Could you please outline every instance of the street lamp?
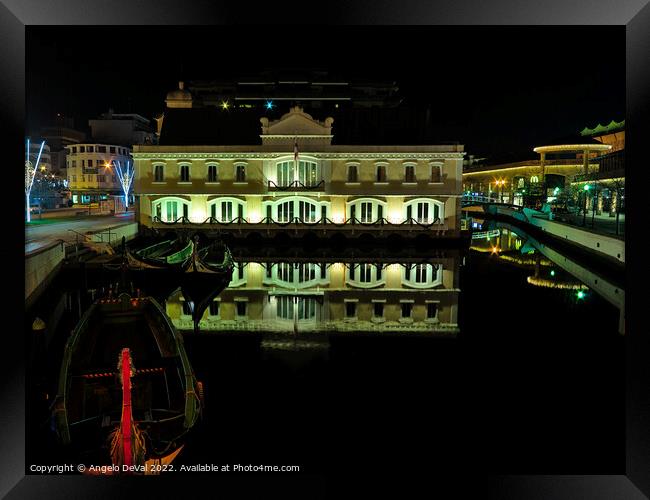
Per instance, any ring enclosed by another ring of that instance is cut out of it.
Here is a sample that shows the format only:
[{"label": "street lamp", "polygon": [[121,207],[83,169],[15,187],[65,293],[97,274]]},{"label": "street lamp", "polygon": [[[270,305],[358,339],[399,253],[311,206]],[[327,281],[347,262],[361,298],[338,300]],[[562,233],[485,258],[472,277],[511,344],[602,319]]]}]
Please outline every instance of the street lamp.
[{"label": "street lamp", "polygon": [[587,194],[590,189],[590,185],[589,184],[585,184],[583,188],[584,193],[583,208],[583,228],[586,224],[586,216],[587,198]]}]

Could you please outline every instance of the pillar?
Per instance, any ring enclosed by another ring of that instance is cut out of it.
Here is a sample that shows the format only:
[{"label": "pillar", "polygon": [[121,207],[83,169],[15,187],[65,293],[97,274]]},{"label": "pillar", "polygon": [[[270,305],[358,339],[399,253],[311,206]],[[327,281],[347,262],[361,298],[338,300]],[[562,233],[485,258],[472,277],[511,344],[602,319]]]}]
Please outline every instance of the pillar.
[{"label": "pillar", "polygon": [[603,207],[603,198],[602,191],[599,191],[598,193],[597,204],[597,215],[601,215]]},{"label": "pillar", "polygon": [[589,172],[588,170],[589,164],[589,151],[587,150],[586,149],[583,153],[584,157],[583,158],[583,172],[586,176]]},{"label": "pillar", "polygon": [[540,180],[543,184],[545,181],[545,153],[543,152],[541,153],[540,154],[540,170],[541,176]]}]

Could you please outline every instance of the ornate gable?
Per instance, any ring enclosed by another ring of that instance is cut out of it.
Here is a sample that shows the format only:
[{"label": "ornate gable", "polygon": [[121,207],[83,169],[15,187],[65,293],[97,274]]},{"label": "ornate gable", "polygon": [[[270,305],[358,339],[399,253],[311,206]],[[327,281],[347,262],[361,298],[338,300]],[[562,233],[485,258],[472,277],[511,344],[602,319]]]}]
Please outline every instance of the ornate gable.
[{"label": "ornate gable", "polygon": [[320,145],[327,144],[331,144],[332,135],[331,130],[332,128],[333,118],[329,117],[323,122],[316,120],[310,115],[304,112],[301,107],[297,106],[290,109],[289,113],[285,114],[279,119],[271,122],[265,117],[260,119],[262,126],[262,132],[261,136],[263,144],[267,144],[282,145],[286,144],[293,145],[295,137],[299,139],[301,143],[316,144]]}]

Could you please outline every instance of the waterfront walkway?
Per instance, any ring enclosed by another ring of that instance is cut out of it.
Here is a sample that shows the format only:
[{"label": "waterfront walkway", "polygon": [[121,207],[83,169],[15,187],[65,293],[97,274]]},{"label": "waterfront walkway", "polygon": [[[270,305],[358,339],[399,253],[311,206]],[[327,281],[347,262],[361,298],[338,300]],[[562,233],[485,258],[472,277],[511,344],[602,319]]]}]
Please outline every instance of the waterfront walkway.
[{"label": "waterfront walkway", "polygon": [[96,232],[116,226],[134,222],[134,213],[131,212],[114,215],[81,216],[72,218],[45,219],[37,220],[25,224],[25,254],[47,245],[57,240],[63,240],[69,242],[73,242],[77,240],[74,231],[81,234],[91,231]]},{"label": "waterfront walkway", "polygon": [[616,217],[611,217],[607,214],[595,215],[593,219],[593,227],[592,224],[592,214],[588,213],[585,220],[585,224],[583,227],[583,215],[567,214],[558,214],[552,219],[557,222],[564,223],[597,233],[617,237],[624,240],[625,232],[625,214],[619,215],[618,235],[616,231]]}]

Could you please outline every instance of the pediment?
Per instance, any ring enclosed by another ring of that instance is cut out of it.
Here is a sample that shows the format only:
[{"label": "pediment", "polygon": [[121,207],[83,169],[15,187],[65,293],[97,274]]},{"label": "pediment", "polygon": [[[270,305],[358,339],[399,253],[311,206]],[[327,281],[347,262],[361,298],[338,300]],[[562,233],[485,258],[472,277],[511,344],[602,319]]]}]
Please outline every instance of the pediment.
[{"label": "pediment", "polygon": [[262,136],[331,136],[333,118],[327,118],[322,122],[313,118],[312,116],[304,112],[302,108],[297,106],[290,109],[290,111],[277,120],[271,122],[266,118],[261,118],[262,128]]}]

